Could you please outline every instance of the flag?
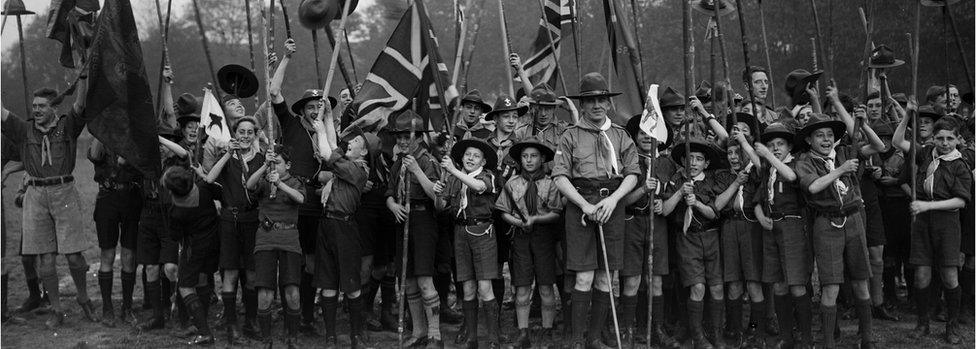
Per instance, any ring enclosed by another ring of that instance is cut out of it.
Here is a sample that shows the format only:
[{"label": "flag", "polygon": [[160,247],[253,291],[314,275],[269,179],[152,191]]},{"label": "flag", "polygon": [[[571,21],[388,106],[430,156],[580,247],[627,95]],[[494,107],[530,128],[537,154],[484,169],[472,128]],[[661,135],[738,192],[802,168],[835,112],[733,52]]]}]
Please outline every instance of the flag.
[{"label": "flag", "polygon": [[[533,86],[545,83],[555,87],[554,79],[558,65],[559,53],[559,45],[561,37],[561,24],[572,19],[569,0],[544,0],[544,12],[539,22],[539,29],[531,47],[532,53],[524,63],[523,67]],[[550,39],[553,44],[550,48]]]},{"label": "flag", "polygon": [[158,178],[160,173],[160,157],[152,95],[145,70],[138,33],[129,0],[106,0],[104,9],[97,20],[97,34],[92,46],[86,107],[84,113],[89,131],[111,151],[119,154],[148,178]]},{"label": "flag", "polygon": [[615,0],[604,0],[604,11],[610,48],[610,55],[612,67],[611,78],[607,81],[616,81],[616,86],[611,86],[612,90],[621,91],[622,95],[614,99],[615,121],[620,124],[625,124],[630,117],[640,114],[644,104],[640,92],[644,90],[640,79],[641,73],[639,55],[637,50],[635,37],[625,17],[620,15],[621,11]]},{"label": "flag", "polygon": [[447,87],[449,79],[447,69],[439,54],[436,37],[421,1],[415,1],[402,16],[385,47],[375,61],[361,89],[352,103],[358,119],[351,124],[368,131],[378,129],[386,125],[391,114],[409,107],[413,100],[417,100],[416,112],[424,118],[428,130],[440,130],[445,120],[445,111],[438,86],[446,87],[444,100],[449,100],[457,95],[453,88]]},{"label": "flag", "polygon": [[663,115],[661,111],[658,99],[658,84],[652,84],[647,91],[646,101],[639,126],[640,129],[653,138],[660,144],[668,143],[669,133],[662,117]]},{"label": "flag", "polygon": [[99,0],[53,0],[49,11],[46,36],[61,43],[61,49],[59,61],[64,67],[73,68],[77,66],[73,52],[76,51],[80,62],[84,62],[86,53],[94,38],[96,13],[99,9]]},{"label": "flag", "polygon": [[210,89],[205,89],[203,104],[201,108],[201,118],[200,123],[205,129],[206,134],[219,143],[225,143],[230,141],[231,137],[229,129],[221,106]]}]

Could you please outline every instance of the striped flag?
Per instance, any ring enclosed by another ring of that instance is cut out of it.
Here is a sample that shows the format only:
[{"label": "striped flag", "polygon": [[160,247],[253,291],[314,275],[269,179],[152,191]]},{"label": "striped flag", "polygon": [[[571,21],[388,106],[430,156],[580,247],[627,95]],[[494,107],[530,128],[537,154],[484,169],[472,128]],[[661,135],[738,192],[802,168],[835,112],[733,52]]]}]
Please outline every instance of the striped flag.
[{"label": "striped flag", "polygon": [[[539,23],[540,27],[536,38],[532,44],[532,54],[524,63],[524,70],[534,86],[545,82],[551,86],[555,86],[554,76],[556,76],[557,62],[559,58],[559,45],[561,37],[561,24],[571,22],[573,13],[568,0],[544,0],[544,13]],[[552,42],[552,48],[556,48],[554,53],[550,46],[550,35]]]}]

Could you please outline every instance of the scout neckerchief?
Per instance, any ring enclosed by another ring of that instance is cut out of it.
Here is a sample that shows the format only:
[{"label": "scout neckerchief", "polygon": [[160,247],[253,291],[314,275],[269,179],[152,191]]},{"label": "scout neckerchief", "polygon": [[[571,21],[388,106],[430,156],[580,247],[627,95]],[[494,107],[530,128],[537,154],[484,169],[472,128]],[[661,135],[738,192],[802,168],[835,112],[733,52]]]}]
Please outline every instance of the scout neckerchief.
[{"label": "scout neckerchief", "polygon": [[241,177],[240,180],[243,187],[246,200],[250,205],[251,201],[248,189],[246,184],[249,173],[249,169],[248,162],[254,158],[258,152],[255,148],[257,143],[252,141],[252,144],[242,153],[239,151],[232,152],[232,157],[239,159],[242,167]]},{"label": "scout neckerchief", "polygon": [[[320,153],[318,142],[315,136],[316,132],[313,127],[307,119],[301,116],[298,116],[300,123],[303,127],[305,132],[309,139],[315,155]],[[317,156],[313,157],[321,164],[322,159]]]},{"label": "scout neckerchief", "polygon": [[41,163],[42,167],[46,163],[53,166],[53,158],[51,153],[51,149],[49,135],[52,130],[57,128],[60,121],[63,116],[57,116],[47,125],[41,126],[34,122],[34,128],[40,132],[42,136],[41,147]]},{"label": "scout neckerchief", "polygon": [[[461,184],[459,209],[455,217],[460,217],[466,220],[466,214],[465,210],[469,204],[467,192],[469,188],[467,185],[460,181]],[[467,174],[474,178],[481,174],[483,170],[483,166],[480,166],[475,170]]]},{"label": "scout neckerchief", "polygon": [[[406,191],[406,185],[407,179],[406,174],[407,168],[403,165],[402,161],[406,156],[411,154],[395,145],[393,151],[396,156],[395,162],[399,162],[398,175],[398,180],[396,190],[397,198],[401,200],[409,200],[408,193]],[[412,154],[418,162],[426,150],[418,143],[412,153]]]},{"label": "scout neckerchief", "polygon": [[474,124],[470,126],[461,118],[455,126],[465,131],[464,132],[461,139],[470,139],[472,136],[472,132],[484,128],[480,121],[480,116],[478,121],[477,119]]},{"label": "scout neckerchief", "polygon": [[933,195],[934,189],[934,175],[939,166],[941,161],[953,161],[962,158],[962,154],[956,149],[954,149],[946,155],[939,155],[937,148],[932,148],[932,155],[933,158],[926,170],[926,175],[923,184],[924,189],[931,199]]},{"label": "scout neckerchief", "polygon": [[497,132],[490,137],[489,137],[489,141],[493,147],[494,146],[498,162],[498,171],[501,178],[506,179],[510,177],[514,171],[514,169],[507,165],[505,159],[509,150],[514,144],[514,132],[507,135],[505,139],[499,141]]},{"label": "scout neckerchief", "polygon": [[[830,153],[826,156],[822,156],[818,154],[815,154],[815,158],[822,160],[825,164],[828,173],[834,171],[836,167],[835,162],[837,154],[836,149],[832,149]],[[846,184],[842,180],[843,176],[842,176],[833,181],[834,192],[838,194],[838,199],[842,207],[843,205],[843,198],[847,193],[849,189]]]},{"label": "scout neckerchief", "polygon": [[533,216],[538,214],[538,187],[536,181],[545,178],[545,169],[541,166],[532,172],[522,171],[521,176],[527,183],[524,199],[528,215]]},{"label": "scout neckerchief", "polygon": [[[770,175],[767,182],[767,199],[771,208],[774,204],[775,188],[775,182],[777,178],[778,172],[777,168],[775,166],[771,166]],[[793,155],[788,153],[781,163],[787,164],[793,161],[794,158]]]},{"label": "scout neckerchief", "polygon": [[609,163],[607,174],[609,178],[619,177],[620,173],[618,164],[616,151],[613,145],[613,142],[606,131],[607,131],[612,127],[612,123],[609,118],[605,118],[603,125],[595,125],[587,120],[586,123],[595,127],[598,129],[583,128],[592,131],[598,131],[603,138],[597,142],[597,156],[599,162],[602,157],[602,160],[606,166],[608,161]]},{"label": "scout neckerchief", "polygon": [[[745,205],[744,196],[744,184],[740,184],[737,191],[736,199],[736,203],[733,209],[738,208],[745,218],[744,203]],[[755,165],[751,162],[744,168],[743,172],[749,174]]]},{"label": "scout neckerchief", "polygon": [[[687,206],[684,217],[683,228],[683,233],[687,233],[689,227],[690,227],[691,223],[694,218],[693,210],[691,206]],[[702,181],[706,178],[704,172],[702,172],[692,178],[691,177],[692,186],[696,182]]]}]

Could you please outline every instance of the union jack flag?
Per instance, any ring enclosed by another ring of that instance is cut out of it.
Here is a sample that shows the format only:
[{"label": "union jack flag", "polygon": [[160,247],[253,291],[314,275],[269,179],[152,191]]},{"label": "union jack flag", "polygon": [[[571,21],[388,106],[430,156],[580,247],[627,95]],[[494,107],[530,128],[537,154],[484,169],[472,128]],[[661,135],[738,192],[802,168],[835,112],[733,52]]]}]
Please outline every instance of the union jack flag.
[{"label": "union jack flag", "polygon": [[[544,13],[539,23],[540,27],[535,40],[532,45],[532,54],[524,63],[524,69],[527,75],[534,85],[540,84],[544,82],[555,87],[553,79],[556,73],[560,50],[559,45],[561,37],[561,24],[571,22],[573,15],[569,0],[544,0]],[[552,42],[552,47],[550,47],[550,35]],[[551,49],[555,47],[555,52]]]}]

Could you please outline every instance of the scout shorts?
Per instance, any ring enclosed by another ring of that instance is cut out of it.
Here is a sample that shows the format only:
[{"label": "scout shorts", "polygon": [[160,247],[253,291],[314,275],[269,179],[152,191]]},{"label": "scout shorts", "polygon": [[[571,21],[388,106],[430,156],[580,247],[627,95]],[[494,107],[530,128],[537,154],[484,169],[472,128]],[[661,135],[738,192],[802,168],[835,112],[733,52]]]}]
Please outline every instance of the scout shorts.
[{"label": "scout shorts", "polygon": [[68,254],[81,252],[89,248],[89,242],[85,237],[81,217],[81,210],[79,194],[72,182],[46,186],[28,186],[24,196],[23,221],[22,254],[29,255],[45,254],[49,253]]},{"label": "scout shorts", "polygon": [[[620,272],[621,276],[634,276],[645,275],[647,270],[647,253],[650,243],[648,237],[648,225],[649,217],[642,215],[627,215],[625,219],[626,231],[624,243],[624,263],[623,268]],[[656,215],[654,230],[653,267],[652,274],[660,276],[669,275],[668,244],[668,235],[666,219]]]},{"label": "scout shorts", "polygon": [[882,246],[886,244],[886,240],[884,220],[881,209],[880,204],[876,199],[871,201],[866,201],[862,213],[865,220],[865,228],[866,242],[868,247]]},{"label": "scout shorts", "polygon": [[255,266],[253,256],[256,234],[260,222],[244,222],[221,219],[220,224],[220,262],[219,267],[224,270],[242,269],[249,270],[254,270]]},{"label": "scout shorts", "polygon": [[534,225],[532,230],[528,232],[517,230],[513,238],[510,265],[513,286],[531,286],[534,280],[538,285],[551,285],[555,283],[557,267],[556,263],[557,225]]},{"label": "scout shorts", "polygon": [[723,282],[749,281],[759,282],[761,279],[763,243],[762,236],[762,228],[758,223],[736,218],[728,218],[723,224],[721,230],[721,251],[723,263]]},{"label": "scout shorts", "polygon": [[254,282],[254,287],[278,290],[276,286],[300,285],[301,279],[303,259],[302,255],[294,252],[279,250],[262,250],[254,252],[255,269],[256,279]]},{"label": "scout shorts", "polygon": [[881,201],[886,239],[884,251],[884,256],[886,263],[891,263],[908,261],[911,242],[911,214],[909,208],[909,201],[907,197],[892,198],[888,197]]},{"label": "scout shorts", "polygon": [[[962,265],[960,254],[961,233],[959,211],[929,211],[916,215],[911,242],[911,253],[909,261],[912,264],[922,266],[951,267],[957,267]],[[973,234],[972,230],[968,234]]]},{"label": "scout shorts", "polygon": [[460,282],[476,280],[490,280],[499,278],[499,273],[496,238],[497,233],[491,223],[485,222],[469,226],[455,225],[454,234],[454,252],[456,259],[457,270],[456,281]]},{"label": "scout shorts", "polygon": [[95,204],[93,216],[97,233],[99,249],[113,249],[120,245],[124,248],[131,249],[135,248],[138,235],[139,221],[142,200],[140,190],[136,188],[125,190],[117,190],[99,191]]},{"label": "scout shorts", "polygon": [[687,234],[682,234],[679,229],[679,237],[677,243],[677,251],[680,255],[681,261],[679,268],[683,286],[688,287],[698,284],[704,284],[708,286],[723,285],[719,244],[720,246],[719,230],[715,228],[704,231],[688,231]]},{"label": "scout shorts", "polygon": [[870,278],[871,272],[862,216],[859,212],[855,212],[845,217],[835,218],[818,216],[813,219],[812,231],[813,245],[820,283],[824,285],[837,284],[843,284],[846,275],[850,280],[864,280]]},{"label": "scout shorts", "polygon": [[157,203],[148,203],[143,206],[142,213],[138,222],[138,241],[136,244],[136,260],[137,264],[148,265],[156,265],[170,263],[177,263],[179,260],[179,243],[172,234],[172,232],[162,217],[168,212],[168,208]]},{"label": "scout shorts", "polygon": [[762,283],[784,283],[791,286],[806,285],[810,278],[812,271],[813,258],[807,226],[807,219],[799,216],[788,216],[773,222],[773,230],[763,232],[763,254]]},{"label": "scout shorts", "polygon": [[314,282],[317,288],[332,290],[338,290],[349,294],[361,289],[361,275],[362,253],[358,227],[352,221],[323,217],[319,224],[319,235],[316,239],[317,249],[315,254],[316,262],[314,270]]},{"label": "scout shorts", "polygon": [[388,264],[392,261],[395,254],[396,222],[392,213],[386,207],[362,205],[356,214],[355,218],[359,228],[362,241],[362,252],[364,256],[373,256],[373,266],[383,266]]},{"label": "scout shorts", "polygon": [[[413,204],[411,208],[409,220],[408,254],[406,269],[407,277],[428,276],[434,276],[436,272],[435,264],[438,241],[438,233],[436,221],[432,207]],[[397,242],[395,262],[398,270],[403,267],[402,260],[404,234],[403,223],[397,225]]]},{"label": "scout shorts", "polygon": [[[582,210],[574,204],[567,203],[565,211],[566,216],[565,220],[567,253],[566,257],[567,269],[573,271],[591,271],[604,268],[603,250],[598,232],[598,224],[587,219],[584,221]],[[625,214],[623,205],[617,205],[608,222],[603,225],[604,241],[606,245],[606,258],[610,270],[620,270],[623,263],[623,252],[625,223],[624,219]]]},{"label": "scout shorts", "polygon": [[192,236],[184,239],[180,253],[178,271],[179,275],[178,287],[185,288],[195,288],[199,282],[199,274],[208,275],[217,272],[219,249],[219,236],[209,234],[204,236]]}]

